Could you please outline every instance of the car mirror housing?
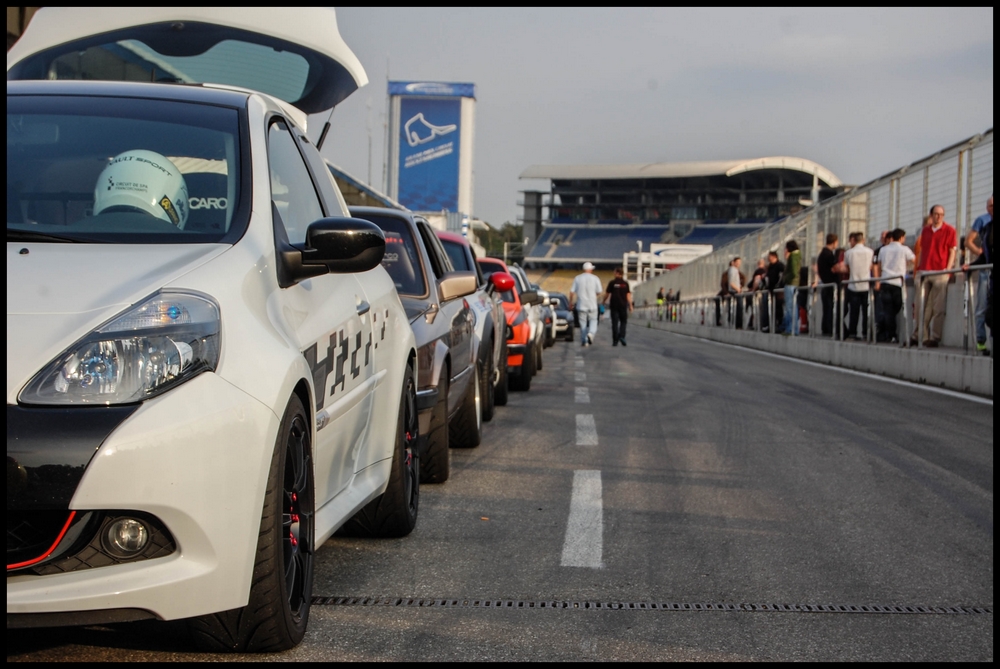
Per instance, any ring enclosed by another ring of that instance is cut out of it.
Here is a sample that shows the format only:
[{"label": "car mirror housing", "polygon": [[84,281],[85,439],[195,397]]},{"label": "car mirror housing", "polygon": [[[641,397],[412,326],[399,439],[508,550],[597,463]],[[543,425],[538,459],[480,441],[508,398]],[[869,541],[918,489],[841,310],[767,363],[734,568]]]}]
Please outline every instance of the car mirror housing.
[{"label": "car mirror housing", "polygon": [[497,291],[502,292],[506,292],[514,289],[515,283],[513,277],[506,273],[496,272],[490,275],[490,282]]},{"label": "car mirror housing", "polygon": [[[279,239],[278,279],[280,287],[286,288],[304,279],[330,273],[352,273],[369,271],[381,263],[385,248],[385,237],[380,227],[366,220],[343,217],[332,217],[317,220],[307,228],[305,245],[291,245]],[[276,222],[276,237],[281,229]]]},{"label": "car mirror housing", "polygon": [[520,294],[520,298],[521,302],[526,304],[533,305],[538,305],[542,303],[542,299],[536,291],[526,291]]},{"label": "car mirror housing", "polygon": [[439,282],[439,289],[442,302],[472,294],[478,289],[478,277],[475,272],[467,271],[456,271],[447,273]]},{"label": "car mirror housing", "polygon": [[558,298],[550,298],[549,303],[550,305],[554,307],[558,307],[560,304],[560,302]]}]

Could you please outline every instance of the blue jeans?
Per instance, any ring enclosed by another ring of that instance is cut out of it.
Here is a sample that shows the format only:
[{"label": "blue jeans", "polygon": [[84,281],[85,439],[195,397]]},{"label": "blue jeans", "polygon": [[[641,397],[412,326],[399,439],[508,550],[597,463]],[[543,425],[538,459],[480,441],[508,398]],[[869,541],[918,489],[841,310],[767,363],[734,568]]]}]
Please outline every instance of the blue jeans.
[{"label": "blue jeans", "polygon": [[987,296],[991,270],[980,270],[976,290],[975,320],[976,330],[976,339],[978,343],[985,343],[987,340],[985,317],[987,305]]},{"label": "blue jeans", "polygon": [[792,286],[784,286],[784,292],[785,310],[783,328],[784,326],[784,332],[795,336],[799,335],[800,329],[800,320],[798,314],[798,308],[796,296],[796,287]]},{"label": "blue jeans", "polygon": [[580,309],[579,314],[582,342],[587,342],[588,334],[592,334],[596,340],[598,323],[598,309],[586,310]]}]

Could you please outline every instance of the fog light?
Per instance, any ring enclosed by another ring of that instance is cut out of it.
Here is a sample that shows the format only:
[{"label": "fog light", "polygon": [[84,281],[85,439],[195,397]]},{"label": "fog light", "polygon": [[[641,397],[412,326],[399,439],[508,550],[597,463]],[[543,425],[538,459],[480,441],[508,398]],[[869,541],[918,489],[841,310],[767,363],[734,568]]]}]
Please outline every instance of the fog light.
[{"label": "fog light", "polygon": [[109,524],[105,536],[105,548],[115,556],[124,558],[137,556],[146,546],[149,539],[149,531],[143,523],[133,518],[118,518]]}]

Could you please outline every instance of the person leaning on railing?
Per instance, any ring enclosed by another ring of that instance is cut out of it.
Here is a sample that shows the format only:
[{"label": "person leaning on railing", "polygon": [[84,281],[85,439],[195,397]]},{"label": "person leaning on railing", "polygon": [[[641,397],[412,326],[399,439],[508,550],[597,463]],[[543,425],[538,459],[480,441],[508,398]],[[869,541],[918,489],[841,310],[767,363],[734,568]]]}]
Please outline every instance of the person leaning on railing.
[{"label": "person leaning on railing", "polygon": [[[978,281],[976,290],[975,318],[977,350],[984,355],[989,355],[990,351],[987,346],[986,325],[985,320],[987,303],[988,287],[992,277],[992,270],[979,270],[978,275]],[[989,264],[981,260],[984,253],[985,237],[983,233],[987,225],[991,225],[993,218],[993,195],[987,199],[986,209],[987,213],[979,216],[973,224],[966,238],[965,243],[966,249],[979,258],[968,264],[974,265]]]}]

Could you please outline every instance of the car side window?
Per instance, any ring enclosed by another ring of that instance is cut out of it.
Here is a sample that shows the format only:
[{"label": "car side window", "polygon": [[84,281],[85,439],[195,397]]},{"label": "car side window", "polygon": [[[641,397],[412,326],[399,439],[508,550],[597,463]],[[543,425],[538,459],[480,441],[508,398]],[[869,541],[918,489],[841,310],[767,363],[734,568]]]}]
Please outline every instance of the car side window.
[{"label": "car side window", "polygon": [[453,267],[436,236],[427,223],[423,221],[417,221],[417,227],[428,253],[434,272],[439,280],[448,272],[453,271]]},{"label": "car side window", "polygon": [[305,242],[307,228],[310,224],[323,217],[323,209],[306,166],[287,125],[280,119],[271,124],[268,131],[269,164],[272,202],[280,217],[288,239],[291,244],[301,244]]}]

